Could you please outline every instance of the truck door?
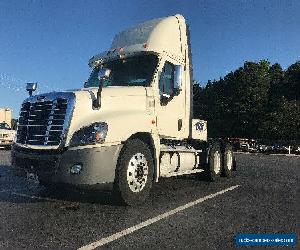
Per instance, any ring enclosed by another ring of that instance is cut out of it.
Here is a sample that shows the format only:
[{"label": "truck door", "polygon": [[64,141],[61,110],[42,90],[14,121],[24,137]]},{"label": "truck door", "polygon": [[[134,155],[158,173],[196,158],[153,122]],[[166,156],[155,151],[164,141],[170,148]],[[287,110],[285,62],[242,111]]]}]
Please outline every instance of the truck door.
[{"label": "truck door", "polygon": [[168,61],[166,61],[161,71],[159,79],[159,94],[160,98],[157,112],[157,121],[158,131],[161,137],[179,139],[183,138],[185,127],[184,129],[185,109],[185,93],[184,89],[186,84],[183,84],[182,90],[176,94],[174,87],[174,81],[175,65]]}]

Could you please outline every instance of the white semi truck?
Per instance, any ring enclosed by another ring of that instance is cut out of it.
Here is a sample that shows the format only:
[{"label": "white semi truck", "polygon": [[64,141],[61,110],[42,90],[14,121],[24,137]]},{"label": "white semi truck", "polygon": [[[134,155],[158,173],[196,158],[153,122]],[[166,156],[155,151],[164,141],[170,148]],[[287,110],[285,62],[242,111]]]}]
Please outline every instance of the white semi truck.
[{"label": "white semi truck", "polygon": [[19,174],[36,174],[40,182],[46,186],[54,185],[87,188],[95,187],[100,189],[111,190],[128,205],[140,204],[147,198],[153,183],[164,177],[199,173],[205,170],[212,182],[222,175],[229,177],[234,166],[232,147],[223,141],[217,140],[207,143],[207,122],[203,120],[193,119],[192,64],[189,29],[184,18],[181,14],[145,22],[116,35],[109,50],[92,57],[89,62],[92,72],[82,89],[62,92],[54,92],[31,96],[37,84],[28,84],[27,89],[30,93],[30,97],[24,101],[21,108],[16,140],[12,152],[12,163]]},{"label": "white semi truck", "polygon": [[12,111],[12,110],[8,108],[0,108],[0,147],[9,148],[10,148],[13,143],[14,138],[16,134],[16,131],[11,129]]}]

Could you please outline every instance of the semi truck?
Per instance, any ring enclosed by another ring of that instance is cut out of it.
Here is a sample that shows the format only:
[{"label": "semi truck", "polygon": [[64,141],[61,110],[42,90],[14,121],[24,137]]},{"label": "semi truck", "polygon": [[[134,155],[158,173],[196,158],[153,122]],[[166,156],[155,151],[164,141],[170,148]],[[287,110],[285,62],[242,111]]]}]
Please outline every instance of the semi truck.
[{"label": "semi truck", "polygon": [[3,147],[9,149],[13,143],[14,138],[16,134],[16,131],[11,128],[12,112],[12,110],[8,108],[0,108],[0,147]]},{"label": "semi truck", "polygon": [[36,84],[27,84],[30,95],[21,106],[17,135],[12,152],[12,164],[17,173],[23,175],[34,174],[42,185],[49,187],[91,188],[101,190],[109,190],[124,203],[130,205],[140,204],[146,200],[154,182],[158,182],[161,178],[205,172],[212,182],[223,176],[230,177],[235,164],[231,144],[219,139],[208,141],[207,136],[208,125],[205,120],[193,119],[192,64],[191,49],[189,28],[184,17],[177,15],[147,21],[119,33],[115,36],[110,49],[94,56],[88,61],[92,72],[82,89],[31,95],[36,88]]}]

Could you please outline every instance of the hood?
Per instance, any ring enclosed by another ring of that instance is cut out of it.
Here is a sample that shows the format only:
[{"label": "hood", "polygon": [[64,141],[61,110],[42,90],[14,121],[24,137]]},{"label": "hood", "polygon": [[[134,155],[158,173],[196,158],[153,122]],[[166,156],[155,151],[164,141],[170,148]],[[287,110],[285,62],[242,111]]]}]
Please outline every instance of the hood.
[{"label": "hood", "polygon": [[[65,113],[65,116],[63,124],[53,123],[53,117],[51,114],[51,123],[50,127],[55,126],[60,126],[59,129],[66,140],[66,144],[67,146],[73,134],[82,127],[88,126],[95,122],[106,122],[109,126],[109,130],[106,141],[111,142],[120,141],[120,137],[124,138],[124,134],[129,134],[126,128],[134,129],[134,126],[139,126],[145,129],[148,125],[149,107],[147,107],[147,94],[151,93],[151,87],[106,87],[102,89],[101,100],[101,105],[100,109],[94,109],[92,103],[96,99],[98,88],[88,88],[76,90],[70,90],[62,92],[54,92],[37,95],[28,98],[23,102],[21,110],[26,110],[31,103],[46,103],[42,105],[52,105],[53,111],[55,116],[59,116],[61,112]],[[57,110],[52,104],[54,100],[59,101],[61,107]],[[49,144],[44,147],[49,149]],[[55,144],[52,148],[58,148]],[[117,133],[122,130],[123,134]],[[34,145],[30,145],[30,147],[35,147]],[[153,97],[153,93],[149,95]],[[51,129],[51,133],[55,133]]]},{"label": "hood", "polygon": [[106,122],[111,124],[112,120],[116,119],[121,122],[117,122],[116,126],[126,126],[126,124],[122,123],[121,116],[135,116],[138,114],[145,114],[147,109],[146,101],[147,99],[147,87],[103,87],[101,95],[101,105],[100,109],[94,109],[92,105],[97,96],[97,92],[98,88],[89,88],[77,90],[72,90],[76,97],[72,118],[72,121],[70,125],[67,141],[68,142],[73,133],[82,127],[87,126],[95,122]]}]

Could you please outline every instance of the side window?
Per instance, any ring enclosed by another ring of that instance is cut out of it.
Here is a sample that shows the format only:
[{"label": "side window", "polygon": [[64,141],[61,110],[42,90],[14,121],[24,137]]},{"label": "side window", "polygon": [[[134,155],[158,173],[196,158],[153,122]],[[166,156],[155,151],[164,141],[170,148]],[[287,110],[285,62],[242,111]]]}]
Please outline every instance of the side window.
[{"label": "side window", "polygon": [[159,81],[159,85],[160,95],[165,94],[172,96],[174,88],[174,72],[175,68],[174,65],[168,62],[166,62],[161,73],[161,75]]}]

